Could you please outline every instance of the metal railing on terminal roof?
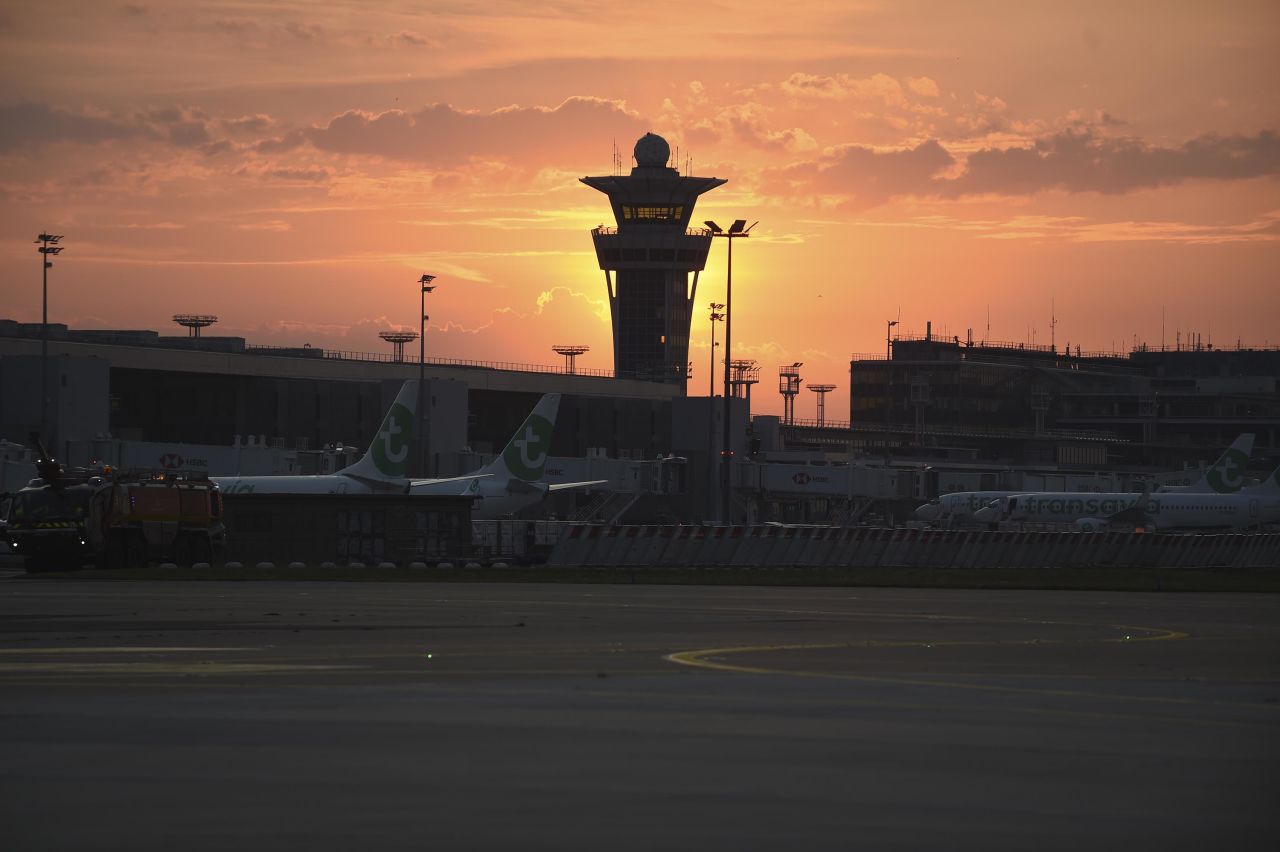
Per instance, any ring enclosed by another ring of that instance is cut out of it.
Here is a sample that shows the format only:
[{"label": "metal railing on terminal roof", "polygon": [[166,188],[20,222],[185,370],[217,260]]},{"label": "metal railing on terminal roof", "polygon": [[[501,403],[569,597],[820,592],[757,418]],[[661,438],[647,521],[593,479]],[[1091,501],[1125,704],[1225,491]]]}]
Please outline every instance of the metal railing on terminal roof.
[{"label": "metal railing on terminal roof", "polygon": [[[1054,345],[1009,341],[985,340],[975,340],[970,343],[957,337],[942,337],[936,334],[931,336],[903,334],[894,336],[893,341],[930,341],[942,344],[957,345],[962,352],[970,350],[995,350],[1014,353],[1032,353],[1050,355],[1056,354],[1061,357],[1088,358],[1127,359],[1130,353],[1117,350],[1082,350],[1077,347],[1064,346],[1063,350],[1057,350]],[[873,360],[879,356],[871,356],[867,360]]]},{"label": "metal railing on terminal roof", "polygon": [[[1134,362],[1126,355],[1110,352],[1053,353],[1049,351],[994,348],[980,348],[976,345],[972,348],[961,346],[958,351],[959,358],[939,360],[939,364],[969,361],[978,362],[1028,364],[1043,366],[1050,364],[1070,369],[1102,370],[1121,370],[1141,373],[1145,367]],[[850,360],[854,362],[874,362],[905,365],[916,363],[910,359],[887,359],[883,353],[853,353]],[[1026,356],[1030,354],[1036,356],[1030,360]]]},{"label": "metal railing on terminal roof", "polygon": [[[492,369],[516,372],[560,374],[569,374],[563,365],[544,365],[513,362],[464,359],[436,358],[427,357],[424,362],[429,365],[483,369]],[[416,367],[419,363],[416,357],[406,357],[398,361],[389,353],[375,353],[355,351],[323,349],[306,351],[319,351],[323,359],[385,363]],[[285,357],[296,355],[300,348],[252,344],[246,344],[245,351],[265,355],[275,354]],[[582,375],[611,378],[615,375],[612,370],[592,368],[577,367],[572,375]]]},{"label": "metal railing on terminal roof", "polygon": [[[1197,350],[1184,345],[1180,349],[1174,346],[1158,347],[1139,347],[1128,352],[1120,352],[1112,350],[1076,350],[1057,352],[1058,358],[1065,361],[1106,359],[1110,361],[1128,363],[1133,360],[1133,356],[1156,353],[1171,354],[1194,354],[1236,352],[1267,352],[1280,351],[1280,345],[1236,346],[1210,349],[1203,347]],[[1016,356],[1019,351],[1048,355],[1052,348],[1022,347],[1016,344],[985,342],[975,342],[972,348],[961,343],[958,351],[963,355],[974,350],[982,350],[973,354],[994,358]],[[882,352],[851,353],[850,361],[883,361],[891,360]]]},{"label": "metal railing on terminal roof", "polygon": [[[974,340],[971,345],[975,348],[980,347],[1018,350],[1050,353],[1055,350],[1051,345],[1004,341],[987,340],[979,341]],[[968,343],[955,336],[935,334],[929,335],[923,335],[907,333],[893,335],[893,341],[908,341],[913,342],[920,341],[954,345],[958,343],[964,348],[968,348]]]},{"label": "metal railing on terminal roof", "polygon": [[[1029,429],[1001,429],[997,427],[976,427],[937,425],[923,428],[924,434],[949,434],[970,436],[1006,438],[1018,436],[1031,436],[1052,439],[1086,440],[1116,442],[1121,440],[1113,432],[1098,430],[1093,431],[1052,429],[1037,433]],[[791,424],[782,424],[782,428],[800,428],[871,433],[884,432],[915,434],[915,426],[908,424],[891,424],[855,423],[827,420],[821,423],[816,420],[795,419]]]}]

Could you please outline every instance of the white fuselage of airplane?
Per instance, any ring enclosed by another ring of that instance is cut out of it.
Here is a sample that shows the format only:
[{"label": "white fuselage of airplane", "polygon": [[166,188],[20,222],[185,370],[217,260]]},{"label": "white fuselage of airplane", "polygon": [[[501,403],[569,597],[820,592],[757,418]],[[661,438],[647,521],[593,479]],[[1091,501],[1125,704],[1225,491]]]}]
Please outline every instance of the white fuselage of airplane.
[{"label": "white fuselage of airplane", "polygon": [[479,520],[495,519],[509,516],[541,501],[547,491],[542,484],[507,483],[495,480],[490,475],[436,482],[382,481],[353,477],[339,473],[330,475],[286,476],[221,477],[212,479],[225,495],[336,494],[407,494],[411,496],[452,496],[473,498],[472,518]]},{"label": "white fuselage of airplane", "polygon": [[338,473],[322,475],[298,475],[227,477],[217,477],[211,478],[225,495],[270,494],[367,494],[406,493],[408,480],[396,480],[383,481],[359,478]]},{"label": "white fuselage of airplane", "polygon": [[1151,523],[1158,529],[1199,529],[1251,527],[1266,524],[1280,523],[1280,494],[1243,492],[1229,495],[1195,494],[1155,495],[1149,500],[1147,510]]},{"label": "white fuselage of airplane", "polygon": [[917,508],[915,514],[918,519],[931,522],[963,522],[973,520],[974,513],[1016,492],[1007,491],[960,492],[942,495],[938,498]]},{"label": "white fuselage of airplane", "polygon": [[1112,516],[1141,506],[1147,524],[1158,529],[1194,529],[1239,528],[1280,522],[1280,495],[1274,492],[1225,494],[1170,492],[1144,495],[1139,493],[1031,493],[1012,495],[1001,500],[997,506],[981,511],[977,519],[1066,524],[1087,520],[1103,521]]},{"label": "white fuselage of airplane", "polygon": [[1051,523],[1072,523],[1083,518],[1105,518],[1135,507],[1144,496],[1140,493],[1045,492],[1013,494],[1001,499],[998,504],[983,511],[977,516],[979,520],[1006,520]]}]

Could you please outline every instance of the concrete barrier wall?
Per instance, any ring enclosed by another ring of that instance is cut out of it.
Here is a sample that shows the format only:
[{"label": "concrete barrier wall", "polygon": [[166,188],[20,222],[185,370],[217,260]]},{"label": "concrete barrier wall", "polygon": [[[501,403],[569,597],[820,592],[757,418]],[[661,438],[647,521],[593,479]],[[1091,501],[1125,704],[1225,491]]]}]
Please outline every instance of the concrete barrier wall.
[{"label": "concrete barrier wall", "polygon": [[1280,533],[1180,535],[1157,533],[1032,532],[763,526],[730,528],[681,526],[604,526],[571,524],[564,528],[548,559],[548,565],[564,567],[701,567],[930,568],[934,569],[1111,567],[1118,568],[1280,568]]}]

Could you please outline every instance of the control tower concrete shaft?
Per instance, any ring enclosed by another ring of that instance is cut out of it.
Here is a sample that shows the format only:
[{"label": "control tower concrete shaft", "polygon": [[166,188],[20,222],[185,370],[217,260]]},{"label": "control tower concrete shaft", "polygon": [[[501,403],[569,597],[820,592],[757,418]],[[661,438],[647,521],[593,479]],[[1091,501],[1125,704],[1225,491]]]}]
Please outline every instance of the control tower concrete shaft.
[{"label": "control tower concrete shaft", "polygon": [[598,262],[606,277],[612,318],[615,375],[621,377],[668,382],[686,388],[691,311],[700,271],[704,268],[712,237],[708,230],[688,228],[698,196],[727,182],[724,178],[683,176],[667,164],[672,153],[664,138],[649,132],[637,142],[634,151],[636,165],[627,176],[582,177],[581,182],[609,196],[617,227],[598,227],[592,231]]}]

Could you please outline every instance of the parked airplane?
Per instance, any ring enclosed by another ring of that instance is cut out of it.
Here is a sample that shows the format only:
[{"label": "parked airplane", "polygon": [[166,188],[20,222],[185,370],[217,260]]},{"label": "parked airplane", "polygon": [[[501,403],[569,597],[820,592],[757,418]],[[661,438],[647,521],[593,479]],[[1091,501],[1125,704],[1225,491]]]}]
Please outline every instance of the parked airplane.
[{"label": "parked airplane", "polygon": [[212,477],[224,494],[330,494],[407,493],[410,483],[407,477],[417,401],[417,381],[406,381],[387,412],[367,451],[358,461],[332,474],[303,475]]},{"label": "parked airplane", "polygon": [[918,520],[933,522],[965,523],[973,520],[976,512],[1015,492],[1000,491],[956,492],[942,495],[917,508],[914,513]]},{"label": "parked airplane", "polygon": [[497,458],[464,483],[453,480],[415,482],[410,489],[412,494],[459,495],[475,497],[473,518],[496,518],[506,516],[541,502],[549,493],[604,484],[608,480],[562,483],[548,483],[541,481],[549,454],[552,434],[560,400],[560,394],[545,394]]},{"label": "parked airplane", "polygon": [[[1239,490],[1244,482],[1244,473],[1254,442],[1254,435],[1245,433],[1239,436],[1225,452],[1193,484],[1182,486],[1167,486],[1159,488],[1158,492],[1219,493],[1232,493]],[[976,516],[979,511],[1012,496],[1029,493],[1005,490],[1001,491],[957,492],[943,495],[917,508],[915,515],[920,520],[932,522],[965,523],[983,519]],[[1105,495],[1098,493],[1082,492],[1070,496],[1098,498]],[[1108,496],[1135,498],[1140,495],[1136,493],[1109,494]],[[1053,497],[1069,496],[1059,492],[1052,492]],[[987,512],[983,515],[990,518],[993,513]]]},{"label": "parked airplane", "polygon": [[472,516],[478,519],[499,517],[521,507],[540,501],[549,491],[600,484],[605,481],[549,484],[540,482],[559,403],[559,394],[545,395],[495,462],[478,471],[463,476],[438,479],[412,479],[407,476],[414,429],[417,394],[417,381],[405,381],[365,455],[352,465],[328,475],[221,477],[213,478],[225,494],[365,494],[386,493],[469,496],[478,498]]},{"label": "parked airplane", "polygon": [[1276,484],[1280,469],[1261,485],[1232,494],[1174,494],[1167,496],[1156,495],[1145,506],[1144,526],[1162,530],[1192,530],[1245,528],[1280,523],[1280,485]]},{"label": "parked airplane", "polygon": [[1101,530],[1118,523],[1140,525],[1149,529],[1223,529],[1249,527],[1280,522],[1280,469],[1260,485],[1229,494],[1192,491],[1096,494],[1031,493],[1008,496],[976,512],[974,519],[987,522],[1004,521],[1071,523],[1086,531]]}]

